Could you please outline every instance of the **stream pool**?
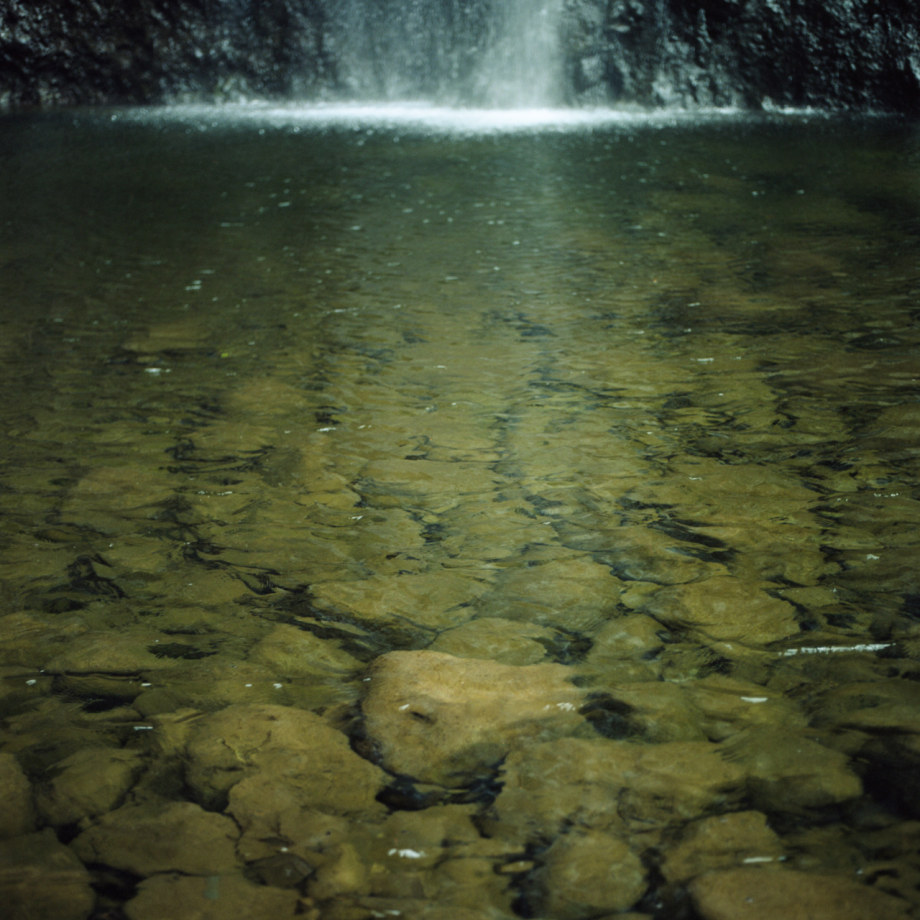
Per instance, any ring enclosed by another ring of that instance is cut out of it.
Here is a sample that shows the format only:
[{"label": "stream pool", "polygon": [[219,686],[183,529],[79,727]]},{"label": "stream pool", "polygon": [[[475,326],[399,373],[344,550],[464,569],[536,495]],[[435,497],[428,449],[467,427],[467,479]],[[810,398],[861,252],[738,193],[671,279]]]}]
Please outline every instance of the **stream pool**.
[{"label": "stream pool", "polygon": [[8,902],[56,920],[303,916],[335,920],[642,917],[673,920],[795,917],[920,917],[920,134],[907,122],[800,114],[515,114],[183,106],[10,115],[0,118],[0,777],[24,796],[0,809],[0,875]]}]

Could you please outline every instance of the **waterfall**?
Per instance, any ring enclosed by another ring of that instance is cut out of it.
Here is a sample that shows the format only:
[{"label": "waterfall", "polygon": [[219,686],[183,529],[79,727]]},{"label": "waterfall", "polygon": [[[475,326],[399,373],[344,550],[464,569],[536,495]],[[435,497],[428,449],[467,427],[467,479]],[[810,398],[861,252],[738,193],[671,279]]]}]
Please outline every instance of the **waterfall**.
[{"label": "waterfall", "polygon": [[560,39],[562,0],[509,0],[498,4],[493,15],[491,40],[475,74],[474,100],[496,107],[541,107],[561,104],[563,100],[563,81]]},{"label": "waterfall", "polygon": [[471,4],[463,0],[345,0],[332,8],[330,50],[336,59],[340,92],[348,98],[362,100],[424,100],[460,105],[489,106],[503,108],[558,105],[562,102],[563,87],[560,34],[563,0],[494,0],[490,3]]}]

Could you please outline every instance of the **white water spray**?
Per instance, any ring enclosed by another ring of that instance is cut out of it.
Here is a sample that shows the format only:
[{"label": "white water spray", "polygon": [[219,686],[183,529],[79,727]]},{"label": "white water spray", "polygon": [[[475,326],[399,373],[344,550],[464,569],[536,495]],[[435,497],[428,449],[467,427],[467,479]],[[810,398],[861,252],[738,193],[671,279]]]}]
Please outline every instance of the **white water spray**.
[{"label": "white water spray", "polygon": [[472,6],[460,0],[379,0],[371,5],[367,0],[344,0],[336,9],[333,22],[333,52],[337,61],[339,84],[350,101],[424,102],[508,109],[550,107],[563,104],[563,66],[560,34],[564,0],[495,0],[490,5]]},{"label": "white water spray", "polygon": [[562,104],[562,55],[560,37],[562,0],[508,0],[497,5],[492,27],[491,42],[479,64],[474,90],[476,102],[500,108],[527,108],[556,106]]}]

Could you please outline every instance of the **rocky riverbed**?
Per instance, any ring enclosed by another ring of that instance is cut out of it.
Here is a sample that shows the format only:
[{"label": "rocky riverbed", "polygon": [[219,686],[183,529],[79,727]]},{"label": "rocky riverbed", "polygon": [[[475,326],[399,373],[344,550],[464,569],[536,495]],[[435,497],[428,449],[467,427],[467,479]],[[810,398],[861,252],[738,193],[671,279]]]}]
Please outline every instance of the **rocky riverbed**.
[{"label": "rocky riverbed", "polygon": [[0,229],[5,335],[0,341],[2,557],[0,561],[0,901],[15,920],[259,920],[263,918],[470,920],[706,920],[920,918],[918,502],[916,139],[900,125],[796,122],[634,125],[581,132],[450,137],[371,126],[233,125],[117,111],[104,117],[14,119],[0,165],[0,200],[16,202]]},{"label": "rocky riverbed", "polygon": [[[319,707],[319,712],[292,703],[282,690],[266,702],[275,681],[296,682],[291,672],[265,661],[241,665],[235,679],[215,672],[207,704],[187,690],[179,667],[157,675],[143,658],[122,661],[120,678],[96,667],[66,702],[52,699],[7,722],[11,733],[0,759],[5,795],[0,820],[0,889],[14,916],[82,919],[121,903],[127,918],[270,917],[364,918],[383,914],[427,918],[753,917],[895,918],[914,916],[920,822],[897,820],[881,805],[870,806],[865,786],[897,781],[900,807],[917,815],[920,804],[904,779],[915,763],[908,739],[915,733],[916,685],[909,675],[891,676],[872,653],[854,651],[833,661],[856,681],[823,698],[793,703],[776,680],[766,683],[717,674],[663,678],[671,655],[659,647],[654,659],[635,654],[647,644],[650,623],[642,615],[625,616],[616,630],[608,629],[584,664],[526,663],[535,650],[506,642],[505,656],[521,663],[507,664],[477,656],[507,620],[472,619],[451,654],[428,650],[393,652],[376,659],[369,671],[354,662],[367,690],[355,701]],[[310,643],[296,627],[278,626],[289,654],[312,659]],[[86,701],[121,680],[122,703],[94,714]],[[788,691],[815,665],[803,654],[782,676]],[[7,699],[32,670],[4,668]],[[644,676],[614,681],[616,670],[653,660]],[[36,659],[39,651],[23,629],[12,646]],[[745,661],[749,679],[770,669],[763,654]],[[77,668],[51,670],[78,685]],[[605,661],[603,683],[597,679],[597,662]]]}]

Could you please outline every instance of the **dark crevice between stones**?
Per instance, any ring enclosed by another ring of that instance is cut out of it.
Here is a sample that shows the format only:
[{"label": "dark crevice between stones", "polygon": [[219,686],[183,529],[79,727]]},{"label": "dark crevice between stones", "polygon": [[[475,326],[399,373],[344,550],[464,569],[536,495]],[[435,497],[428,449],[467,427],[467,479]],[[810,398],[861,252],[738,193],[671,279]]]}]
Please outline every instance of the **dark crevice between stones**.
[{"label": "dark crevice between stones", "polygon": [[528,843],[523,854],[518,861],[529,863],[533,863],[532,867],[519,873],[512,874],[509,888],[517,894],[512,903],[512,909],[517,916],[524,918],[536,918],[541,916],[541,907],[543,899],[543,891],[536,881],[536,874],[543,864],[543,856],[552,844],[551,840],[542,838]]},{"label": "dark crevice between stones", "polygon": [[97,696],[85,700],[81,707],[84,712],[91,714],[96,714],[117,709],[125,705],[125,701],[121,698],[112,696],[108,697],[101,696]]},{"label": "dark crevice between stones", "polygon": [[130,705],[142,691],[141,683],[143,679],[138,673],[118,672],[61,672],[53,675],[51,682],[51,692],[63,699],[79,704],[82,710],[90,714],[102,713]]},{"label": "dark crevice between stones", "polygon": [[903,602],[902,609],[905,615],[911,619],[916,620],[920,620],[920,594],[905,594]]},{"label": "dark crevice between stones", "polygon": [[254,883],[277,888],[293,888],[305,896],[307,882],[315,872],[315,868],[294,853],[285,852],[247,863],[243,870],[243,875]]},{"label": "dark crevice between stones", "polygon": [[197,660],[217,654],[218,649],[206,649],[181,643],[156,643],[148,646],[147,651],[155,657],[163,659],[190,660]]},{"label": "dark crevice between stones", "polygon": [[127,916],[121,906],[136,897],[139,884],[143,881],[143,877],[102,864],[90,864],[87,866],[91,877],[91,885],[96,895],[96,905],[87,920],[126,920]]},{"label": "dark crevice between stones", "polygon": [[281,574],[277,570],[263,566],[239,564],[219,559],[204,558],[208,555],[219,555],[227,548],[205,540],[195,539],[183,542],[181,553],[184,561],[212,570],[222,570],[243,583],[253,594],[262,595],[273,594],[278,589],[284,587],[275,581],[275,577]]},{"label": "dark crevice between stones", "polygon": [[653,865],[648,869],[651,882],[646,892],[633,908],[637,913],[647,914],[655,920],[700,920],[699,914],[694,910],[686,885],[670,884],[665,881],[657,867]]},{"label": "dark crevice between stones", "polygon": [[423,789],[419,788],[414,778],[403,774],[397,774],[393,780],[377,794],[376,800],[392,811],[420,811],[437,805],[444,804],[445,795],[443,790],[439,788],[435,789],[430,787]]},{"label": "dark crevice between stones", "polygon": [[42,597],[28,596],[23,604],[29,609],[40,609],[43,613],[54,614],[59,614],[72,612],[86,608],[86,602],[64,595],[57,595],[50,597]]},{"label": "dark crevice between stones", "polygon": [[650,524],[650,529],[661,532],[674,539],[699,545],[709,550],[716,550],[734,554],[734,550],[720,539],[697,531],[691,528],[706,526],[702,524],[690,521],[683,522],[675,520],[661,519]]},{"label": "dark crevice between stones", "polygon": [[198,474],[220,472],[250,472],[258,470],[274,449],[271,445],[237,453],[212,456],[200,454],[191,438],[183,438],[174,446],[165,450],[177,463],[166,468],[168,472],[176,474]]},{"label": "dark crevice between stones", "polygon": [[448,804],[479,804],[484,809],[492,805],[503,788],[504,784],[500,777],[504,762],[504,758],[476,777],[467,785],[460,789],[451,791],[448,800]]},{"label": "dark crevice between stones", "polygon": [[111,568],[111,564],[98,554],[78,556],[75,561],[67,567],[67,573],[70,578],[69,584],[52,590],[72,591],[100,597],[121,598],[126,596],[125,592],[118,586],[114,580],[100,575],[96,571],[95,566],[100,565]]},{"label": "dark crevice between stones", "polygon": [[340,721],[338,726],[347,737],[352,750],[361,757],[376,765],[380,766],[382,761],[382,755],[377,741],[368,734],[364,717],[360,704],[356,702],[350,707],[345,715]]},{"label": "dark crevice between stones", "polygon": [[234,785],[247,777],[247,770],[242,765],[222,771],[222,775],[231,774],[238,776],[225,790],[210,789],[206,793],[197,791],[188,784],[187,779],[183,774],[181,788],[174,797],[180,800],[186,800],[197,805],[206,811],[225,816],[237,823],[229,811],[229,795]]},{"label": "dark crevice between stones", "polygon": [[[398,648],[404,646],[390,644],[380,635],[368,634],[362,631],[359,635],[349,628],[350,621],[343,619],[344,626],[335,626],[336,620],[331,622],[307,620],[302,619],[295,614],[287,614],[272,609],[272,611],[259,611],[258,615],[273,622],[289,625],[310,633],[323,640],[337,641],[342,649],[362,663],[368,664],[391,648]],[[416,647],[410,643],[404,647]]]},{"label": "dark crevice between stones", "polygon": [[915,819],[920,819],[920,759],[901,744],[898,732],[893,732],[887,737],[878,737],[867,745],[860,753],[864,786],[867,793],[877,802],[893,814],[911,816]]},{"label": "dark crevice between stones", "polygon": [[682,547],[674,547],[674,551],[681,555],[697,559],[700,561],[728,566],[736,556],[736,552],[731,549],[720,551],[711,551],[700,548]]},{"label": "dark crevice between stones", "polygon": [[255,598],[247,600],[256,610],[257,615],[272,621],[287,624],[312,633],[319,638],[338,641],[342,649],[362,662],[369,663],[386,652],[396,650],[415,650],[427,647],[434,638],[435,631],[406,620],[404,625],[391,622],[366,624],[357,617],[334,611],[321,610],[314,605],[309,586],[301,585],[291,589],[284,588],[286,593],[264,604]]},{"label": "dark crevice between stones", "polygon": [[735,663],[729,658],[711,652],[712,657],[698,668],[697,674],[698,678],[703,678],[710,675],[716,674],[722,676],[727,676],[731,674],[734,668]]},{"label": "dark crevice between stones", "polygon": [[857,626],[857,618],[855,613],[824,613],[823,617],[828,626],[840,629],[848,629]]},{"label": "dark crevice between stones", "polygon": [[632,718],[634,707],[603,692],[596,692],[588,695],[584,704],[579,711],[599,735],[615,740],[620,740],[642,735],[642,726]]},{"label": "dark crevice between stones", "polygon": [[[395,774],[392,782],[379,792],[376,799],[392,811],[419,811],[435,806],[452,804],[480,806],[480,814],[492,805],[500,793],[504,785],[500,778],[503,760],[484,770],[465,786],[448,788],[420,783],[413,777],[403,774]],[[473,821],[482,834],[482,830],[474,815]]]},{"label": "dark crevice between stones", "polygon": [[568,665],[583,661],[593,645],[592,640],[577,632],[556,626],[552,638],[538,637],[533,639],[544,647],[549,658],[556,663]]}]

